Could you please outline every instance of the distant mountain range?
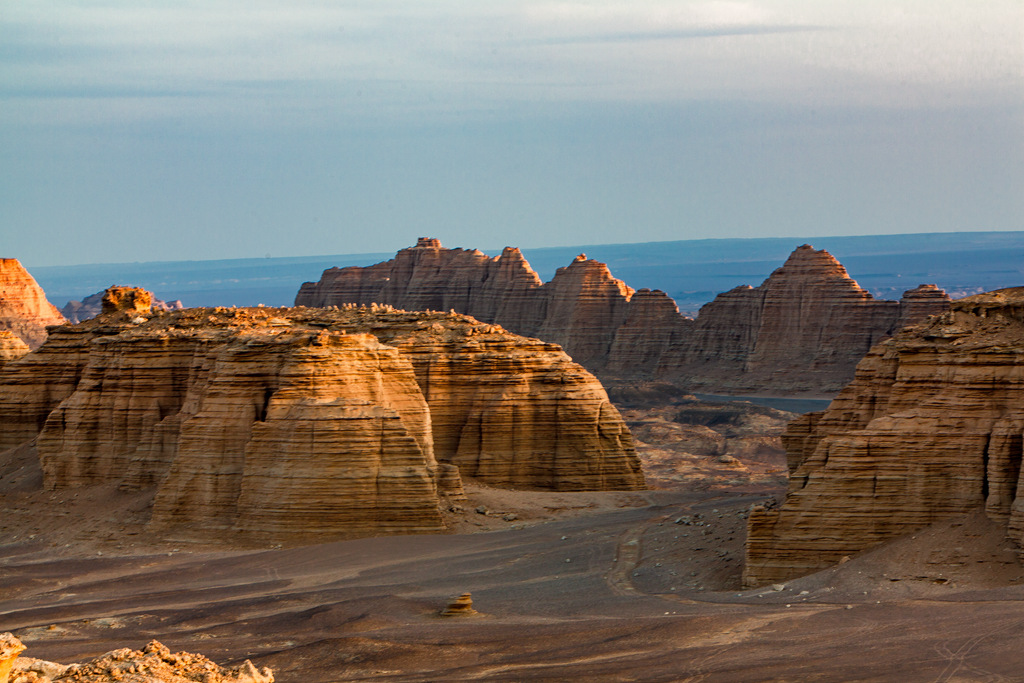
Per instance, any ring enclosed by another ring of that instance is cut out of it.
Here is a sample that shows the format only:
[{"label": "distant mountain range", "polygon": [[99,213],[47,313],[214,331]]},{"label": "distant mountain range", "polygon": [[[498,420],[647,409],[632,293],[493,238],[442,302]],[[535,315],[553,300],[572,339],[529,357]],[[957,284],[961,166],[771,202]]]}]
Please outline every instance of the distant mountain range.
[{"label": "distant mountain range", "polygon": [[[954,298],[1005,287],[1024,285],[1024,231],[901,234],[872,236],[714,239],[522,249],[524,255],[543,280],[549,280],[556,268],[568,265],[579,252],[608,264],[613,275],[635,288],[661,289],[674,298],[683,312],[693,312],[720,293],[742,284],[758,285],[803,242],[829,251],[843,263],[851,276],[878,298],[897,299],[903,291],[922,283],[936,283]],[[59,307],[71,300],[78,300],[114,284],[140,285],[166,300],[181,299],[186,306],[217,305],[291,305],[302,282],[318,280],[322,271],[333,266],[368,265],[391,258],[393,253],[377,253],[302,257],[28,267],[51,301]],[[411,234],[407,245],[396,245],[396,249],[415,244],[416,236]],[[499,248],[483,250],[492,256],[501,252]],[[472,248],[477,245],[450,245]]]}]

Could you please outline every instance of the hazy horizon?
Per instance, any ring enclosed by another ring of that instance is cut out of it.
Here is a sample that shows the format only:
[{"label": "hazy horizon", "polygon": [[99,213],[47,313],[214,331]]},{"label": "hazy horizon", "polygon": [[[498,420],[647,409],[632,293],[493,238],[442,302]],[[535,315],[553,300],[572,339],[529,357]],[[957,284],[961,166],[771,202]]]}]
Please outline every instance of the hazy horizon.
[{"label": "hazy horizon", "polygon": [[486,4],[305,1],[287,4],[230,0],[212,5],[110,2],[49,2],[7,4],[0,28],[0,198],[3,254],[34,266],[395,252],[417,236],[437,236],[445,245],[490,248],[503,243],[530,248],[697,239],[1021,230],[1024,224],[1024,5],[1015,1],[926,3],[921,0],[813,3],[806,0],[582,2],[500,0]]}]

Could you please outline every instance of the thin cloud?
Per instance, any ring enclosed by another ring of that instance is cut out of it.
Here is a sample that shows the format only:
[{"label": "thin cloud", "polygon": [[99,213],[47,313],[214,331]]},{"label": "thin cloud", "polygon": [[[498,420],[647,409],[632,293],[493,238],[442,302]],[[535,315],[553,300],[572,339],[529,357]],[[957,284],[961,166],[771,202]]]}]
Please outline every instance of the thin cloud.
[{"label": "thin cloud", "polygon": [[748,26],[732,26],[678,29],[659,31],[624,32],[586,35],[552,37],[522,42],[528,45],[560,45],[637,42],[705,39],[723,37],[767,35],[835,30],[825,26],[776,26],[750,25]]}]

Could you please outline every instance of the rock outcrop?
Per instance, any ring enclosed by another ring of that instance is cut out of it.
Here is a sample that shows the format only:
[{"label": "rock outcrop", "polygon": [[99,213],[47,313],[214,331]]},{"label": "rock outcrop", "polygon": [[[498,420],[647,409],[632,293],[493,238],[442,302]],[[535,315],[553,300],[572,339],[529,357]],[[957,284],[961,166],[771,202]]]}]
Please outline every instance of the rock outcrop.
[{"label": "rock outcrop", "polygon": [[[116,681],[133,683],[273,683],[275,678],[269,668],[258,669],[247,659],[240,666],[224,669],[202,655],[186,652],[171,653],[168,648],[154,639],[141,650],[122,648],[83,663],[64,664],[29,658],[15,660],[10,683],[112,683]],[[9,633],[0,635],[0,639],[8,637],[24,651],[24,645]],[[7,678],[0,665],[0,683],[7,683]]]},{"label": "rock outcrop", "polygon": [[0,683],[8,683],[8,678],[14,664],[20,653],[26,649],[23,643],[9,632],[4,633],[0,633]]},{"label": "rock outcrop", "polygon": [[28,345],[13,333],[7,330],[0,330],[0,367],[7,363],[20,358],[31,351]]},{"label": "rock outcrop", "polygon": [[983,294],[953,302],[951,310],[905,330],[875,348],[859,363],[854,381],[844,389],[824,412],[807,414],[791,423],[784,437],[790,472],[789,492],[779,509],[758,511],[750,516],[745,583],[755,585],[778,581],[825,567],[847,555],[950,516],[981,507],[991,519],[1006,525],[1008,536],[1020,545],[1024,540],[1024,481],[1020,478],[1024,437],[1024,287]]},{"label": "rock outcrop", "polygon": [[[71,300],[59,311],[70,323],[79,323],[97,316],[103,312],[103,299],[108,291],[104,290],[86,297],[82,301]],[[151,305],[153,309],[167,311],[181,309],[185,307],[180,300],[169,302],[154,298]]]},{"label": "rock outcrop", "polygon": [[0,259],[0,331],[6,330],[11,332],[23,341],[32,349],[38,348],[47,338],[47,326],[60,324],[65,322],[58,309],[48,302],[43,291],[35,280],[16,259]]},{"label": "rock outcrop", "polygon": [[858,285],[829,253],[803,245],[759,287],[737,287],[704,306],[696,320],[681,316],[675,303],[661,290],[632,289],[612,276],[606,265],[581,255],[544,285],[517,249],[507,248],[493,259],[476,250],[444,249],[436,239],[421,238],[416,247],[402,250],[392,260],[364,268],[328,269],[317,283],[304,283],[296,298],[297,305],[316,306],[381,303],[416,310],[452,310],[501,325],[514,332],[559,344],[578,362],[602,377],[620,379],[673,379],[693,389],[726,393],[758,392],[823,394],[838,390],[852,378],[855,365],[874,344],[900,328],[948,308],[948,296],[932,284],[908,291],[900,302],[878,300]]},{"label": "rock outcrop", "polygon": [[218,532],[231,529],[269,538],[346,533],[427,532],[442,529],[439,494],[461,495],[460,472],[492,485],[569,490],[638,489],[644,486],[630,433],[598,382],[554,345],[517,336],[458,314],[401,312],[385,307],[326,309],[191,309],[150,313],[144,291],[113,291],[105,298],[106,313],[85,323],[56,328],[40,350],[0,371],[0,451],[34,439],[47,487],[62,488],[116,481],[127,489],[157,488],[151,522],[152,528]]}]

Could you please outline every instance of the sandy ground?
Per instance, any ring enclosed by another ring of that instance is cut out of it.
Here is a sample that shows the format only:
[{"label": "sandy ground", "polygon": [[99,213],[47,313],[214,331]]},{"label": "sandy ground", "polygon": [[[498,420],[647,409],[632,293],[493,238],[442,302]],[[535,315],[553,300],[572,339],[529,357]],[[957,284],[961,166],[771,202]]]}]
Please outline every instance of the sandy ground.
[{"label": "sandy ground", "polygon": [[[469,534],[372,538],[293,548],[230,550],[172,544],[129,534],[122,543],[113,529],[95,522],[69,543],[71,528],[89,507],[105,505],[111,519],[140,501],[108,491],[83,492],[65,505],[62,528],[38,515],[32,520],[35,538],[10,533],[15,521],[6,515],[0,570],[0,629],[11,630],[29,646],[26,655],[68,662],[157,638],[175,650],[198,651],[225,665],[247,658],[274,669],[279,681],[401,680],[409,681],[464,680],[752,681],[999,681],[1020,680],[1024,656],[1019,640],[1024,621],[1024,571],[999,531],[980,514],[954,519],[862,554],[834,568],[778,586],[739,590],[746,510],[778,490],[569,494],[501,491],[471,486],[462,524],[500,529]],[[438,614],[451,598],[470,591],[479,616],[443,619]],[[507,522],[503,516],[514,510],[521,518]]]}]

